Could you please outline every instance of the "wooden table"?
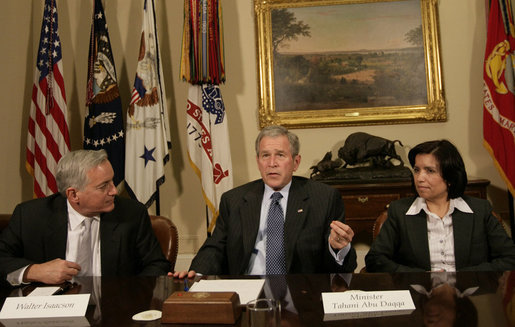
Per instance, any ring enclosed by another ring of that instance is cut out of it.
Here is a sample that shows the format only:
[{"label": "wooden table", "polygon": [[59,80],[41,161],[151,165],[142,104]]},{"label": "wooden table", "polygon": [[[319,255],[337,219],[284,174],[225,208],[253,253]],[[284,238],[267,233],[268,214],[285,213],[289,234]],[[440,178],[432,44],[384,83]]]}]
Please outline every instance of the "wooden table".
[{"label": "wooden table", "polygon": [[[285,275],[290,296],[282,300],[282,315],[283,325],[300,326],[424,326],[424,320],[451,317],[457,317],[464,326],[507,326],[507,318],[503,309],[503,302],[514,301],[512,288],[505,292],[505,285],[515,286],[515,272],[498,273],[488,272],[462,272],[455,275],[442,273],[438,276],[442,279],[455,280],[454,284],[443,285],[448,289],[459,290],[460,294],[475,287],[479,287],[471,295],[462,297],[450,297],[450,301],[436,295],[437,291],[433,291],[430,297],[416,291],[409,285],[420,285],[428,291],[432,290],[431,273],[375,274],[370,273],[333,275],[329,274],[303,275]],[[161,309],[163,301],[175,290],[183,291],[184,282],[163,277],[83,278],[77,281],[82,285],[74,291],[90,293],[92,285],[102,292],[93,295],[97,302],[88,307],[86,317],[92,326],[167,326],[158,321],[139,323],[132,321],[131,317],[136,313],[151,309]],[[375,291],[380,290],[409,290],[417,310],[404,315],[333,321],[325,321],[321,300],[321,292],[345,291],[347,290]],[[6,296],[20,296],[20,290],[2,286],[0,290],[0,305],[3,305]],[[245,311],[235,326],[247,326]],[[211,279],[227,277],[207,276]]]}]

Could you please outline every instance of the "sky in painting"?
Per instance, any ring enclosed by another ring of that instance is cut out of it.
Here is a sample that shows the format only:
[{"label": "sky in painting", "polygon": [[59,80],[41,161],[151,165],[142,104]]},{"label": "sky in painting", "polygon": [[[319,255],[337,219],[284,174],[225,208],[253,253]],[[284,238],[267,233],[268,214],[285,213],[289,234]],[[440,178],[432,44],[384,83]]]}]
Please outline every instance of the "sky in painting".
[{"label": "sky in painting", "polygon": [[421,16],[420,1],[411,0],[407,1],[381,2],[358,4],[349,4],[293,8],[289,8],[295,15],[297,21],[301,21],[310,26],[311,37],[299,37],[297,41],[288,42],[286,47],[282,47],[278,52],[285,53],[306,53],[323,50],[329,51],[383,50],[404,48],[413,45],[404,41],[405,35],[408,31],[421,25]]}]

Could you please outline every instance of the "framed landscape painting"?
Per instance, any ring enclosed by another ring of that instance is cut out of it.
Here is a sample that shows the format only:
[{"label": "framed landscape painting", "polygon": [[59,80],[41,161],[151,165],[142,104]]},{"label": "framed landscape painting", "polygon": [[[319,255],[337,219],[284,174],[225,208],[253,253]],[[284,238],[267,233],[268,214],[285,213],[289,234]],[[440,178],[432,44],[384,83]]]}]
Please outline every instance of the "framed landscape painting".
[{"label": "framed landscape painting", "polygon": [[292,128],[432,122],[446,120],[446,108],[441,75],[438,30],[437,4],[435,0],[313,0],[309,1],[287,0],[254,0],[257,29],[257,39],[260,101],[259,108],[260,127],[277,124]]}]

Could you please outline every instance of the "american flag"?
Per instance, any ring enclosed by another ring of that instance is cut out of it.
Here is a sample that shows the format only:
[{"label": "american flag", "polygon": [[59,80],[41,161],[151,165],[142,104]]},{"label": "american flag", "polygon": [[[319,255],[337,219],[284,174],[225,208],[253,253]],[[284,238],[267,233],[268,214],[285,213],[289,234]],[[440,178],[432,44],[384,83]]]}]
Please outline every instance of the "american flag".
[{"label": "american flag", "polygon": [[27,171],[34,177],[34,193],[36,197],[42,197],[58,192],[55,177],[57,164],[61,157],[70,150],[70,143],[67,120],[67,109],[63,77],[61,45],[58,33],[58,21],[56,4],[55,0],[45,0],[44,12],[33,87],[32,100],[28,125],[28,131],[26,155],[27,159],[26,164]]}]

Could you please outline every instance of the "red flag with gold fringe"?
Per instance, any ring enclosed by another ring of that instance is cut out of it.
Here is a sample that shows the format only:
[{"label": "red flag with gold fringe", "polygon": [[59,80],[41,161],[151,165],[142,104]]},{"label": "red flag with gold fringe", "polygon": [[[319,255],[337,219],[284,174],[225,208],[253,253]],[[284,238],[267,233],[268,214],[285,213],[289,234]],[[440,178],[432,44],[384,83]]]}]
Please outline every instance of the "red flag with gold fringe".
[{"label": "red flag with gold fringe", "polygon": [[483,125],[484,145],[491,155],[495,164],[506,183],[510,192],[515,196],[515,71],[515,31],[511,6],[509,0],[492,0],[490,8],[484,66],[484,76]]}]

